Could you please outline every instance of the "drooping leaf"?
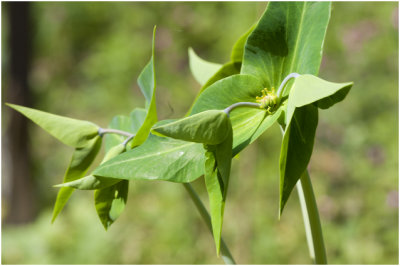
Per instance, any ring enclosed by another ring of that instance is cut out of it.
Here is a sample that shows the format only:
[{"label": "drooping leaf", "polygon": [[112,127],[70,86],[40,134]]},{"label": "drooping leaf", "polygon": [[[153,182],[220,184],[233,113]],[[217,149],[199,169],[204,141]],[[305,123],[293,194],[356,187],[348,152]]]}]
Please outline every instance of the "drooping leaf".
[{"label": "drooping leaf", "polygon": [[106,231],[110,225],[118,218],[124,209],[127,201],[129,182],[128,180],[123,180],[113,185],[103,189],[99,189],[95,191],[95,204],[96,210],[101,221]]},{"label": "drooping leaf", "polygon": [[156,27],[154,27],[153,35],[152,54],[151,58],[149,62],[145,67],[139,76],[138,80],[138,84],[141,90],[145,97],[146,101],[146,106],[147,114],[145,119],[142,125],[138,130],[135,137],[131,143],[131,148],[141,145],[147,138],[149,134],[151,128],[157,121],[157,115],[155,94],[156,90],[156,81],[154,63],[155,36]]},{"label": "drooping leaf", "polygon": [[241,71],[242,74],[250,74],[255,76],[262,80],[263,85],[268,88],[274,87],[277,88],[285,77],[289,74],[295,72],[302,74],[310,74],[317,75],[322,57],[322,48],[330,15],[331,6],[329,2],[269,2],[265,12],[255,28],[250,35],[247,40]]},{"label": "drooping leaf", "polygon": [[242,62],[243,59],[244,49],[247,39],[251,32],[253,31],[257,24],[254,24],[254,25],[250,27],[250,29],[239,38],[234,45],[231,52],[231,61],[234,62]]},{"label": "drooping leaf", "polygon": [[215,155],[213,151],[207,151],[205,154],[206,159],[205,164],[205,173],[204,175],[206,187],[208,193],[210,208],[210,212],[211,220],[213,235],[216,247],[217,253],[219,255],[222,229],[224,205],[223,194],[223,186],[222,181],[218,174]]},{"label": "drooping leaf", "polygon": [[229,116],[224,111],[218,110],[206,110],[208,111],[201,112],[185,118],[176,120],[176,121],[153,128],[153,130],[166,136],[186,141],[209,144],[219,144],[225,139],[230,128]]},{"label": "drooping leaf", "polygon": [[281,214],[292,190],[299,179],[306,169],[311,157],[314,143],[315,134],[318,122],[318,109],[314,105],[310,104],[296,109],[293,116],[288,126],[287,124],[282,142],[280,158],[280,214]]},{"label": "drooping leaf", "polygon": [[286,124],[289,124],[291,118],[293,114],[296,107],[300,107],[308,104],[315,103],[319,107],[325,109],[342,100],[343,100],[349,91],[353,84],[354,83],[335,83],[329,82],[319,78],[312,75],[301,75],[295,79],[289,95],[287,110],[286,115]]},{"label": "drooping leaf", "polygon": [[56,115],[41,111],[30,108],[12,104],[6,104],[10,107],[14,109],[22,114],[28,118],[48,132],[56,138],[65,144],[74,147],[83,147],[95,138],[98,134],[98,126],[88,121],[79,120]]},{"label": "drooping leaf", "polygon": [[[101,138],[98,136],[89,141],[86,146],[80,148],[76,148],[74,152],[66,173],[65,173],[63,182],[69,182],[78,179],[82,178],[85,174],[94,160],[101,146]],[[75,188],[68,187],[64,187],[59,190],[53,211],[52,222],[54,222],[58,215],[66,204],[73,192]]]},{"label": "drooping leaf", "polygon": [[93,175],[112,178],[132,180],[164,180],[174,182],[190,182],[196,179],[204,173],[204,150],[201,144],[174,139],[165,137],[161,137],[150,134],[149,138],[141,145],[131,150],[129,150],[106,162],[94,170]]},{"label": "drooping leaf", "polygon": [[228,135],[224,141],[217,145],[206,145],[205,177],[206,188],[209,196],[210,211],[213,234],[216,246],[217,254],[219,254],[220,248],[225,202],[229,183],[232,155],[232,128],[229,127]]},{"label": "drooping leaf", "polygon": [[[113,185],[121,180],[116,179],[114,178],[110,178],[92,175],[87,176],[74,180],[57,185],[54,187],[61,187],[65,188],[69,187],[81,190],[89,190],[100,189],[108,187]],[[110,149],[106,154],[102,161],[100,165],[122,153],[125,151],[125,145],[119,144]]]},{"label": "drooping leaf", "polygon": [[188,51],[189,59],[189,63],[190,69],[193,75],[196,80],[201,85],[203,85],[223,66],[220,64],[209,62],[201,58],[196,54],[192,48],[189,48]]}]

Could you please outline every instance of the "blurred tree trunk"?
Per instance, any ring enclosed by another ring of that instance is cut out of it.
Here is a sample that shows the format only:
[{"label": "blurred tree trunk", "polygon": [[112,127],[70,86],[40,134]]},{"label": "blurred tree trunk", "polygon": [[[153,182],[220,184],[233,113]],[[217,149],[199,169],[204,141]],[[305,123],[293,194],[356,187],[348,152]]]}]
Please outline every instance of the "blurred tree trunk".
[{"label": "blurred tree trunk", "polygon": [[[31,222],[35,217],[37,212],[34,181],[32,177],[31,168],[30,145],[28,132],[27,119],[15,111],[7,111],[9,115],[9,121],[6,127],[6,132],[3,138],[3,155],[6,159],[3,158],[3,168],[7,167],[6,186],[5,201],[3,205],[5,209],[5,222],[15,224]],[[9,54],[8,82],[5,94],[6,101],[9,102],[26,106],[32,106],[30,89],[28,83],[28,75],[30,64],[32,41],[31,39],[32,27],[30,19],[30,2],[9,2],[4,6],[7,8],[9,23]]]}]

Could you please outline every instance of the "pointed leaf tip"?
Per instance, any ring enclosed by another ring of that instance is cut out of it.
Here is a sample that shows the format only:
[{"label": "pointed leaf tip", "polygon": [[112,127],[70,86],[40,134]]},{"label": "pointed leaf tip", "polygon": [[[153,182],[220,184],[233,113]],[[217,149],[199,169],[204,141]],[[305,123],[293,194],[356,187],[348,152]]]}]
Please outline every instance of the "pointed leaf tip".
[{"label": "pointed leaf tip", "polygon": [[74,119],[57,115],[34,109],[18,105],[7,103],[6,105],[10,107],[19,112],[28,118],[65,144],[70,146],[77,147],[83,147],[95,137],[98,136],[98,131],[99,127],[93,123],[88,121]]}]

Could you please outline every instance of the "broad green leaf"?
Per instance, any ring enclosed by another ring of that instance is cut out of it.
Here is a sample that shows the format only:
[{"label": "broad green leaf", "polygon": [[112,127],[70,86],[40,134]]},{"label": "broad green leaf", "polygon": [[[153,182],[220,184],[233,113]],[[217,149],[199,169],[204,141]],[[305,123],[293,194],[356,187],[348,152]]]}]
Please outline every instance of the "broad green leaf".
[{"label": "broad green leaf", "polygon": [[195,142],[209,144],[219,144],[225,139],[230,128],[229,116],[224,111],[218,110],[209,110],[207,111],[201,112],[188,117],[183,118],[167,124],[153,128],[153,130],[166,136],[181,140]]},{"label": "broad green leaf", "polygon": [[[241,74],[228,77],[216,82],[205,91],[203,92],[195,103],[192,110],[192,115],[198,113],[212,109],[217,109],[222,110],[231,105],[238,102],[256,102],[256,97],[261,95],[263,87],[260,80],[250,75],[243,75]],[[262,128],[264,131],[275,122],[279,115],[280,110],[271,115],[267,114],[266,110],[258,108],[246,107],[238,107],[229,114],[233,129],[233,141],[234,155],[236,154],[252,141],[255,141],[252,138],[256,131],[258,135],[262,133],[257,129]]]},{"label": "broad green leaf", "polygon": [[200,83],[200,85],[203,85],[223,66],[220,64],[209,62],[201,58],[196,54],[192,48],[188,48],[189,61],[189,65],[192,73],[196,81]]},{"label": "broad green leaf", "polygon": [[21,113],[55,137],[65,144],[74,147],[83,147],[95,138],[98,134],[98,126],[88,121],[78,120],[60,116],[37,110],[17,105],[11,104],[6,104],[10,107]]},{"label": "broad green leaf", "polygon": [[145,67],[139,76],[138,80],[138,84],[141,90],[145,97],[146,101],[146,106],[147,114],[145,119],[142,125],[138,130],[135,137],[131,143],[131,148],[141,145],[147,138],[149,134],[151,128],[157,121],[156,98],[155,100],[156,84],[154,61],[155,37],[156,27],[154,27],[153,35],[152,54],[151,58],[149,62]]},{"label": "broad green leaf", "polygon": [[[147,111],[141,108],[135,108],[130,114],[129,116],[120,115],[114,116],[110,123],[108,127],[112,129],[116,129],[132,133],[132,134],[136,134],[139,129],[143,123],[146,117]],[[127,137],[116,134],[105,134],[105,148],[106,152],[111,148],[123,142]]]},{"label": "broad green leaf", "polygon": [[[66,173],[65,173],[63,182],[69,182],[78,179],[82,178],[85,174],[94,160],[101,146],[101,138],[98,136],[89,141],[86,146],[80,148],[76,148],[74,152]],[[75,188],[64,187],[59,190],[53,211],[52,222],[54,222],[58,215],[66,204],[71,195]]]},{"label": "broad green leaf", "polygon": [[318,109],[314,105],[310,104],[302,107],[296,108],[292,119],[286,128],[282,142],[280,158],[280,214],[281,214],[286,203],[293,188],[306,169],[311,157],[313,148],[316,129],[318,122]]},{"label": "broad green leaf", "polygon": [[224,141],[217,145],[206,145],[205,177],[206,186],[209,197],[210,211],[213,234],[216,246],[217,254],[219,254],[223,221],[225,203],[229,181],[232,156],[232,129],[230,126],[228,135]]},{"label": "broad green leaf", "polygon": [[[317,75],[321,61],[323,44],[330,16],[331,4],[327,2],[269,2],[266,10],[256,27],[247,39],[241,70],[241,74],[250,74],[259,78],[265,88],[278,88],[285,77],[292,72]],[[301,107],[301,111],[295,109],[295,116],[310,117],[304,120],[296,119],[296,127],[292,120],[286,128],[281,154],[281,183],[280,206],[282,210],[292,188],[293,179],[297,181],[297,172],[306,167],[311,155],[317,121],[313,119],[317,116],[317,109],[312,107]],[[300,132],[306,141],[297,143]],[[282,102],[280,118],[285,110],[283,105],[288,103]],[[290,169],[294,169],[295,175],[284,173]],[[291,80],[287,86],[287,92],[294,82]],[[305,130],[309,126],[308,131],[304,132],[293,128],[300,128]],[[292,159],[292,155],[297,153],[297,157]],[[294,151],[294,148],[306,149]],[[301,151],[306,154],[300,156]]]},{"label": "broad green leaf", "polygon": [[252,31],[253,31],[257,24],[254,24],[253,26],[237,40],[232,49],[231,56],[231,61],[234,62],[242,62],[244,52],[244,48],[248,37]]},{"label": "broad green leaf", "polygon": [[329,2],[269,2],[265,12],[255,28],[250,35],[247,40],[241,71],[242,74],[251,74],[262,80],[262,84],[268,88],[274,87],[277,88],[285,77],[289,74],[295,72],[302,74],[312,74],[317,75],[322,57],[322,48],[329,19],[331,6]]},{"label": "broad green leaf", "polygon": [[301,75],[295,79],[289,95],[287,110],[286,115],[286,124],[289,124],[291,118],[293,114],[296,107],[300,107],[308,104],[315,103],[319,107],[325,109],[342,100],[343,100],[349,91],[353,84],[354,83],[335,83],[329,82],[319,78],[312,75]]},{"label": "broad green leaf", "polygon": [[241,62],[230,62],[225,64],[224,64],[203,86],[200,90],[195,100],[186,115],[189,115],[192,111],[192,109],[197,100],[203,91],[205,90],[213,84],[218,81],[224,78],[240,73]]},{"label": "broad green leaf", "polygon": [[196,179],[204,173],[204,151],[202,144],[184,141],[165,137],[161,137],[150,134],[149,138],[141,145],[133,149],[123,153],[101,165],[93,171],[93,175],[112,178],[132,180],[163,180],[182,183],[190,182]]},{"label": "broad green leaf", "polygon": [[126,204],[128,194],[129,182],[128,180],[122,180],[116,184],[106,188],[97,190],[95,192],[95,204],[96,210],[101,221],[106,231],[110,225],[118,218],[124,209]]},{"label": "broad green leaf", "polygon": [[[68,187],[83,190],[89,190],[100,189],[108,187],[113,185],[121,180],[113,178],[102,177],[100,176],[95,176],[94,174],[84,177],[57,185],[54,187]],[[125,145],[119,144],[109,149],[102,161],[100,165],[122,153],[125,151]]]}]

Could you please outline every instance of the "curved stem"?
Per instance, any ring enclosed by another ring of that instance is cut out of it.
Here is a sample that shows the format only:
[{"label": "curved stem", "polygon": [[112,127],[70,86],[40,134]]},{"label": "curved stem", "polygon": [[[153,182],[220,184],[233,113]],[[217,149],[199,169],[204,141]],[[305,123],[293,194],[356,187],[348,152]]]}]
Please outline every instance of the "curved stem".
[{"label": "curved stem", "polygon": [[292,73],[285,77],[285,78],[281,83],[279,88],[277,94],[278,99],[280,99],[282,95],[283,91],[283,89],[286,84],[291,78],[295,78],[301,75],[297,73]]},{"label": "curved stem", "polygon": [[313,190],[312,185],[308,171],[306,170],[303,174],[299,180],[296,185],[299,197],[305,228],[310,255],[314,260],[316,264],[327,264],[327,260],[321,225],[319,215],[318,209],[315,198]]},{"label": "curved stem", "polygon": [[102,136],[105,134],[109,134],[109,133],[122,135],[125,136],[130,137],[134,134],[125,131],[114,129],[109,129],[99,128],[98,133],[101,137]]},{"label": "curved stem", "polygon": [[230,115],[228,114],[234,109],[238,107],[251,107],[260,108],[260,104],[251,102],[239,102],[234,104],[233,104],[225,109],[223,110],[226,114]]},{"label": "curved stem", "polygon": [[[211,219],[209,214],[198,195],[197,194],[193,188],[190,183],[183,183],[184,186],[186,190],[189,194],[193,202],[196,206],[199,212],[212,235],[212,230]],[[220,248],[222,259],[224,260],[225,264],[236,264],[226,244],[222,238],[221,239],[221,250]]]}]

